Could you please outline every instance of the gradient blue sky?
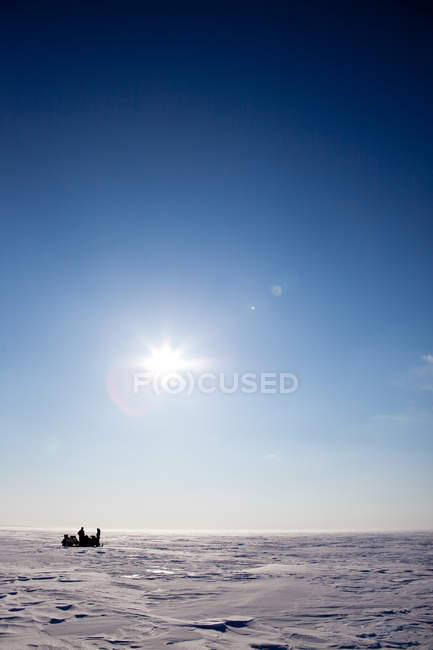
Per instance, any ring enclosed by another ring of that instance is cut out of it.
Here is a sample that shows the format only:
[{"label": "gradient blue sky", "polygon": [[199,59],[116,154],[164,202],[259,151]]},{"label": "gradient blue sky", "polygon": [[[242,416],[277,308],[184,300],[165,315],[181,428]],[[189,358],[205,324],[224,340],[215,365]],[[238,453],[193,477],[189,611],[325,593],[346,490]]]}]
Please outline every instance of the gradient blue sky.
[{"label": "gradient blue sky", "polygon": [[[153,6],[143,3],[39,3],[6,10],[1,28],[1,354],[0,525],[162,528],[388,529],[433,527],[433,404],[432,209],[433,115],[431,15],[422,3],[381,3],[375,10],[362,3],[312,3],[303,10],[291,3],[268,9],[264,3]],[[213,358],[226,370],[290,370],[300,377],[296,395],[160,397],[156,405],[140,417],[128,415],[114,404],[107,393],[106,374],[119,359],[145,353],[146,344],[159,345],[165,340],[187,348],[189,356]],[[284,287],[281,297],[271,293],[274,284]]]}]

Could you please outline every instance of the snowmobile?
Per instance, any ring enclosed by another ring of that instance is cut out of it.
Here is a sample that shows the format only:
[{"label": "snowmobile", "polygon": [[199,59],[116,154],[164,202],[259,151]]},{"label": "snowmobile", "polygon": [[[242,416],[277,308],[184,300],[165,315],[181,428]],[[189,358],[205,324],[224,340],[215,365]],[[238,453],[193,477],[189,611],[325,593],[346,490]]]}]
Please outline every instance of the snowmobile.
[{"label": "snowmobile", "polygon": [[82,534],[78,540],[77,535],[71,535],[65,534],[61,542],[63,547],[98,547],[103,545],[100,542],[100,528],[97,529],[97,534],[89,536]]}]

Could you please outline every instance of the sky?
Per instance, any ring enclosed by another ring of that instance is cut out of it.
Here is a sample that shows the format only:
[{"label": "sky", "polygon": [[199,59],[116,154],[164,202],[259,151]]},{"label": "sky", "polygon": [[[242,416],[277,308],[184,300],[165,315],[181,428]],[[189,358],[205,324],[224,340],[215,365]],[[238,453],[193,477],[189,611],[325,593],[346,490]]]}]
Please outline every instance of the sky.
[{"label": "sky", "polygon": [[[0,319],[0,525],[165,529],[391,530],[433,528],[433,271],[432,240],[433,86],[432,12],[422,3],[275,3],[135,3],[127,2],[26,3],[5,9],[1,27]],[[165,354],[180,372],[255,373],[293,373],[298,389],[288,394],[200,393],[131,392],[131,376],[152,358],[157,366]]]}]

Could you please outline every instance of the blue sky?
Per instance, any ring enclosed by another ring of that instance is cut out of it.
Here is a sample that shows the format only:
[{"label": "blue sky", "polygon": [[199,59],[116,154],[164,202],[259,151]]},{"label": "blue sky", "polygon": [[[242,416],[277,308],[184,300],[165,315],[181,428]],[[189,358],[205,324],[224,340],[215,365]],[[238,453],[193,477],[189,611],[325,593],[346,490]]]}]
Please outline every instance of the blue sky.
[{"label": "blue sky", "polygon": [[[433,388],[432,225],[432,158],[431,15],[421,8],[385,2],[379,10],[312,3],[309,13],[288,6],[270,9],[263,5],[151,9],[132,3],[79,4],[68,10],[50,5],[7,12],[2,29],[1,152],[1,420],[0,458],[3,495],[0,524],[162,528],[432,528],[432,392]],[[300,388],[294,395],[225,395],[161,398],[138,418],[117,407],[106,388],[110,368],[169,340],[195,358],[215,359],[215,366],[226,371],[294,371]],[[272,294],[274,284],[284,288],[281,296]]]}]

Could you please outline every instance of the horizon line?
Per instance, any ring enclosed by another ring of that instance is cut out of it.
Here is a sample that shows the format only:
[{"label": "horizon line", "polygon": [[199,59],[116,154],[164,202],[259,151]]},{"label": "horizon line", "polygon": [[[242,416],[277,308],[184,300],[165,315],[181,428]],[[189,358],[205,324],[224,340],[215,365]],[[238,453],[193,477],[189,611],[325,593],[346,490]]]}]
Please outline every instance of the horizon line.
[{"label": "horizon line", "polygon": [[[433,527],[427,528],[367,528],[363,529],[359,528],[303,528],[289,529],[267,528],[125,528],[116,528],[106,527],[103,531],[111,532],[161,534],[160,533],[170,534],[183,533],[198,534],[202,533],[225,534],[314,534],[365,533],[433,533]],[[67,528],[73,528],[77,525],[27,526],[29,525],[0,525],[0,531],[11,530],[57,531]]]}]

